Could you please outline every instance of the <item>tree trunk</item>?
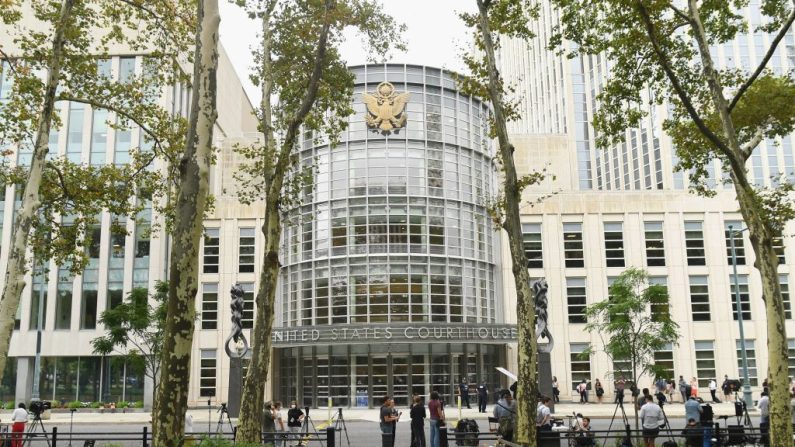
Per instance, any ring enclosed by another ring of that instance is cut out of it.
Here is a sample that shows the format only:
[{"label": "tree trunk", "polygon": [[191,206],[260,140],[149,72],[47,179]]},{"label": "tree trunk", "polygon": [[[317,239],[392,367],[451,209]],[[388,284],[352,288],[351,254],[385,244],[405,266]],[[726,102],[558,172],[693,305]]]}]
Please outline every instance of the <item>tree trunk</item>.
[{"label": "tree trunk", "polygon": [[689,0],[689,8],[693,21],[693,33],[696,40],[715,109],[719,114],[723,136],[729,149],[727,155],[732,172],[732,178],[741,214],[749,232],[749,237],[756,256],[755,267],[760,273],[762,284],[762,297],[765,304],[767,323],[767,338],[769,361],[768,375],[770,383],[770,447],[790,447],[792,443],[793,431],[789,401],[788,350],[784,314],[784,309],[778,274],[778,259],[773,248],[773,225],[748,179],[745,167],[746,160],[739,142],[729,108],[729,104],[724,95],[719,73],[715,70],[709,51],[708,42],[696,0]]},{"label": "tree trunk", "polygon": [[514,148],[509,140],[503,108],[503,99],[499,84],[499,74],[496,68],[493,43],[488,20],[488,7],[482,0],[478,0],[480,27],[483,39],[489,79],[488,90],[494,112],[494,124],[499,143],[499,150],[504,172],[503,186],[505,198],[504,209],[505,219],[503,226],[508,235],[511,255],[512,269],[516,285],[517,299],[518,345],[518,381],[516,401],[517,405],[517,426],[515,432],[515,442],[523,445],[536,446],[536,430],[535,421],[538,390],[537,371],[537,343],[535,331],[535,311],[526,258],[523,249],[519,208],[522,192],[519,184],[513,157]]},{"label": "tree trunk", "polygon": [[41,204],[39,191],[42,181],[42,177],[48,151],[48,141],[54,109],[56,91],[60,82],[61,66],[64,58],[65,32],[71,20],[71,15],[75,0],[63,0],[57,21],[52,44],[52,53],[49,60],[44,98],[38,121],[30,169],[25,187],[21,206],[16,216],[13,230],[3,293],[0,299],[0,378],[2,378],[8,357],[8,351],[22,292],[25,286],[25,275],[27,271],[27,246],[29,233],[36,214]]},{"label": "tree trunk", "polygon": [[[259,442],[260,438],[265,384],[268,378],[272,346],[271,336],[274,316],[275,298],[280,265],[278,256],[282,230],[280,211],[280,200],[284,178],[292,164],[292,152],[299,134],[299,130],[316,99],[325,61],[330,25],[328,18],[319,37],[312,73],[300,106],[290,120],[272,172],[266,174],[266,207],[262,230],[265,240],[265,250],[263,256],[263,263],[256,300],[257,306],[255,326],[252,338],[252,353],[251,362],[244,382],[238,433],[238,442]],[[271,123],[269,94],[265,97],[273,80],[266,71],[262,76],[263,88],[263,97],[261,130],[264,134],[266,151],[269,155],[274,140]],[[263,27],[263,58],[264,70],[270,70],[270,33],[265,23]],[[326,2],[326,10],[332,7],[331,2]]]},{"label": "tree trunk", "polygon": [[156,395],[153,423],[153,443],[155,447],[174,447],[182,445],[184,434],[184,421],[190,382],[191,357],[195,315],[195,298],[198,287],[198,263],[200,243],[209,188],[209,170],[211,161],[214,125],[217,117],[216,100],[216,74],[218,63],[218,31],[220,20],[217,0],[200,0],[197,4],[197,14],[198,26],[196,34],[191,112],[185,151],[180,162],[180,182],[177,194],[170,266],[167,312],[164,333],[164,344],[161,359],[161,375],[159,388]]}]

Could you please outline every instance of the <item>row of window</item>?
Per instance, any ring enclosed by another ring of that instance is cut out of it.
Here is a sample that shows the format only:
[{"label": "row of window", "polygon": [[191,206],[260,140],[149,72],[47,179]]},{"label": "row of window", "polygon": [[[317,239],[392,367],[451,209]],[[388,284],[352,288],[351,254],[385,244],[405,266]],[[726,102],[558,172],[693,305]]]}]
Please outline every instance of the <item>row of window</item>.
[{"label": "row of window", "polygon": [[[568,268],[585,268],[583,223],[563,223],[563,241],[564,265]],[[603,229],[605,265],[609,267],[626,267],[623,226],[622,222],[604,222]],[[666,266],[665,239],[662,222],[658,221],[644,222],[644,249],[647,267]],[[685,221],[684,226],[684,235],[687,265],[692,266],[706,266],[706,257],[703,226],[703,221]],[[540,223],[522,223],[524,251],[528,262],[528,268],[543,268],[543,243]],[[733,254],[738,265],[746,265],[745,243],[740,231],[744,229],[742,222],[736,221],[726,221],[724,233],[728,265],[733,265]],[[783,238],[780,233],[774,240],[774,248],[780,264],[786,264]],[[732,254],[732,243],[735,247]]]},{"label": "row of window", "polygon": [[[712,320],[712,308],[707,275],[690,275],[689,281],[690,313],[692,317],[692,321],[701,322]],[[565,290],[567,307],[568,322],[576,324],[587,323],[586,310],[588,303],[587,295],[586,278],[580,277],[567,277]],[[752,320],[751,306],[748,282],[748,275],[740,273],[737,277],[736,288],[733,274],[727,278],[730,285],[730,295],[726,304],[731,303],[734,321],[738,319],[737,308],[737,290],[739,292],[743,321]],[[779,278],[785,309],[785,319],[792,319],[791,305],[788,287],[788,275],[782,273]],[[667,281],[665,277],[649,277],[649,283],[665,285]],[[612,284],[616,277],[607,277],[608,286]],[[724,306],[716,306],[720,309]]]}]

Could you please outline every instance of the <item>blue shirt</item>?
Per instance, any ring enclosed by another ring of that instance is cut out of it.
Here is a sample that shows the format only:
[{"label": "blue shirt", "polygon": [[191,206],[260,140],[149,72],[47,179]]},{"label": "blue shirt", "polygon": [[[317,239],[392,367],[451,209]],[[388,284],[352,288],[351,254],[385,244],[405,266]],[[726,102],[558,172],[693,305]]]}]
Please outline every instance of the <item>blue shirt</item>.
[{"label": "blue shirt", "polygon": [[685,416],[686,422],[693,418],[696,422],[700,422],[700,417],[701,411],[700,404],[694,399],[689,399],[685,404]]}]

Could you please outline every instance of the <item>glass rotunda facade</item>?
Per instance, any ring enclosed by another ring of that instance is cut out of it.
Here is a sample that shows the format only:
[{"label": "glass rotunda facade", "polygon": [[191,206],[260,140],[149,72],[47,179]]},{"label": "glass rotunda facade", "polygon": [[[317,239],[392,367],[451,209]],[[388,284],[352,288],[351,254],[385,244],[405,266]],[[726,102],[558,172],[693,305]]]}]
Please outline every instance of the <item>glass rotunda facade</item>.
[{"label": "glass rotunda facade", "polygon": [[[499,385],[495,367],[504,364],[505,345],[515,339],[515,329],[502,323],[499,241],[483,202],[495,192],[496,172],[492,148],[487,136],[488,106],[457,91],[453,74],[436,68],[407,65],[381,64],[351,67],[356,79],[352,118],[337,147],[332,148],[304,133],[300,148],[301,164],[317,163],[314,188],[307,190],[301,207],[290,211],[284,234],[281,278],[274,341],[275,398],[287,401],[295,399],[310,407],[325,406],[331,397],[333,406],[379,406],[384,395],[393,395],[398,405],[407,405],[412,392],[426,395],[434,389],[450,400],[462,378],[473,385],[485,379],[493,388]],[[403,126],[389,131],[368,128],[364,93],[375,94],[378,84],[390,82],[396,94],[409,93]]]}]

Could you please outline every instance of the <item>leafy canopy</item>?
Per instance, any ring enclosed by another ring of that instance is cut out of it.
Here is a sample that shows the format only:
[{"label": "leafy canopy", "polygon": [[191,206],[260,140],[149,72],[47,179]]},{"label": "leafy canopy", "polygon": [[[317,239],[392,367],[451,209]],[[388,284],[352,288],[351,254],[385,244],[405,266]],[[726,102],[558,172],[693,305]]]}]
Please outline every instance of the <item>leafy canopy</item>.
[{"label": "leafy canopy", "polygon": [[[654,354],[670,344],[677,345],[679,336],[679,325],[671,319],[668,290],[666,286],[658,284],[649,284],[649,277],[646,271],[636,268],[629,268],[622,273],[609,288],[609,298],[586,307],[586,330],[591,333],[597,333],[602,340],[602,349],[614,362],[629,362],[633,375],[632,379],[636,382],[638,378],[646,373],[661,375],[662,369],[654,365]],[[584,355],[589,356],[595,351],[591,346]]]}]

